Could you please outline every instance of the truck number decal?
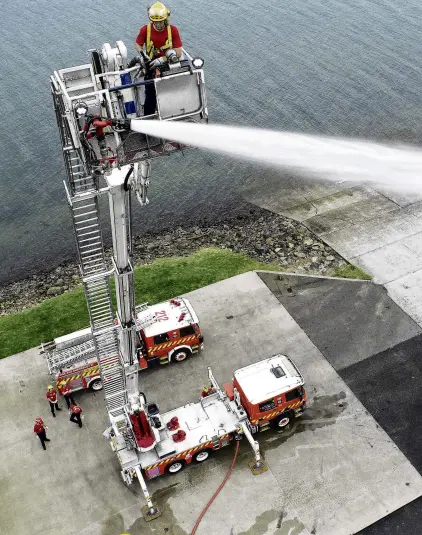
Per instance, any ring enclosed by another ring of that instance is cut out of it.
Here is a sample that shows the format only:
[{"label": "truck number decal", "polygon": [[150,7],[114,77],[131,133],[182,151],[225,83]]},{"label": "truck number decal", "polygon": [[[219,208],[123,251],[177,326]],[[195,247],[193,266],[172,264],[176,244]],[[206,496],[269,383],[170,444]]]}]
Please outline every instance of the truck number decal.
[{"label": "truck number decal", "polygon": [[169,319],[166,313],[166,311],[162,310],[164,311],[156,311],[155,314],[159,322],[160,321],[167,321]]}]

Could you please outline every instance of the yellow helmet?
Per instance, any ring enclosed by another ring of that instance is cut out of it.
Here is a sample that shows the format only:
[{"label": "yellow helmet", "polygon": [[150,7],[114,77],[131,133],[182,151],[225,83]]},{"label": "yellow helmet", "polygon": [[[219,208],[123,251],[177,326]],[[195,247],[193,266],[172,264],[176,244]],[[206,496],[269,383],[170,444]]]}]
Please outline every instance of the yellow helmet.
[{"label": "yellow helmet", "polygon": [[52,385],[48,385],[48,390],[53,389],[53,386]]},{"label": "yellow helmet", "polygon": [[165,21],[169,18],[170,14],[170,10],[161,2],[155,2],[148,10],[148,14],[149,18],[152,22],[156,22]]}]

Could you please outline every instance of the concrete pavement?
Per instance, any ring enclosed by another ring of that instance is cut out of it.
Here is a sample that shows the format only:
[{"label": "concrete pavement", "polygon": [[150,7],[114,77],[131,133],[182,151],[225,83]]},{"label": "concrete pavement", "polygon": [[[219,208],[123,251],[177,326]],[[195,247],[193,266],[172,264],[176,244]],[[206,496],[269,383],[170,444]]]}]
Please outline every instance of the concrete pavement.
[{"label": "concrete pavement", "polygon": [[[290,534],[350,534],[356,532],[422,495],[422,479],[420,475],[323,355],[324,349],[315,345],[285,307],[255,273],[248,273],[193,292],[189,296],[201,320],[206,346],[204,352],[188,361],[141,374],[140,381],[149,398],[159,404],[162,411],[196,399],[206,379],[206,367],[210,364],[220,383],[230,378],[234,369],[279,352],[291,355],[305,377],[310,400],[308,411],[293,429],[257,435],[270,470],[259,476],[252,476],[246,464],[251,456],[247,443],[242,442],[238,463],[228,483],[204,518],[198,533],[245,535]],[[118,535],[125,531],[133,535],[164,532],[175,535],[190,533],[196,518],[223,477],[231,461],[234,449],[226,448],[216,453],[206,464],[190,467],[173,477],[161,477],[151,482],[150,489],[164,515],[157,520],[146,525],[140,513],[141,494],[136,486],[127,489],[120,478],[118,463],[102,433],[107,423],[101,394],[80,393],[77,397],[85,411],[84,428],[69,423],[65,410],[54,420],[50,415],[44,393],[49,380],[43,360],[34,349],[0,361],[0,409],[3,416],[0,444],[0,527],[7,533],[73,535]],[[49,426],[50,443],[45,453],[32,431],[33,419],[41,415]],[[420,332],[410,319],[407,323],[398,310],[391,312],[391,322],[398,318],[397,341]],[[385,330],[374,327],[373,332],[382,340]],[[369,361],[367,357],[355,359],[354,365]],[[383,318],[374,316],[373,326]],[[349,368],[345,359],[343,369]]]},{"label": "concrete pavement", "polygon": [[254,180],[244,185],[242,193],[246,200],[261,207],[286,216],[301,222],[349,261],[361,267],[374,277],[374,281],[384,285],[395,302],[405,310],[418,324],[422,326],[422,194],[399,193],[380,185],[357,186],[347,182],[337,183],[316,181],[283,176],[276,172],[268,171],[258,181]]}]

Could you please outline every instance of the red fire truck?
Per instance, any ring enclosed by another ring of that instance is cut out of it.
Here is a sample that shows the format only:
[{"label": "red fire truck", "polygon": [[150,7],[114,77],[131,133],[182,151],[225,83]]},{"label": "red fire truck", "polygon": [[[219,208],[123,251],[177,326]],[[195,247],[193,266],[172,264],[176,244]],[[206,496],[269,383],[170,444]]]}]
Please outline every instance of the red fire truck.
[{"label": "red fire truck", "polygon": [[[174,362],[179,363],[203,349],[203,337],[199,325],[199,320],[189,300],[183,297],[178,297],[165,302],[150,306],[146,302],[136,308],[137,346],[139,365],[141,370]],[[57,386],[60,392],[65,384],[69,384],[73,391],[90,388],[95,391],[103,389],[91,329],[87,328],[58,338],[53,341],[41,346],[41,352],[45,354],[50,374],[56,374]],[[102,369],[107,370],[106,361]]]},{"label": "red fire truck", "polygon": [[215,451],[230,444],[234,440],[244,436],[249,440],[255,452],[257,464],[260,464],[259,449],[258,443],[252,438],[252,434],[268,429],[271,425],[276,428],[284,428],[296,418],[302,415],[305,409],[307,397],[304,387],[304,379],[292,361],[286,355],[277,355],[235,371],[233,381],[224,385],[224,391],[220,388],[209,367],[210,388],[198,403],[189,403],[161,415],[155,402],[148,402],[141,394],[139,408],[131,417],[131,427],[124,432],[112,423],[108,430],[112,447],[117,453],[122,469],[121,473],[125,482],[129,484],[136,478],[141,480],[139,473],[146,481],[166,473],[175,474],[191,462],[202,463]]}]

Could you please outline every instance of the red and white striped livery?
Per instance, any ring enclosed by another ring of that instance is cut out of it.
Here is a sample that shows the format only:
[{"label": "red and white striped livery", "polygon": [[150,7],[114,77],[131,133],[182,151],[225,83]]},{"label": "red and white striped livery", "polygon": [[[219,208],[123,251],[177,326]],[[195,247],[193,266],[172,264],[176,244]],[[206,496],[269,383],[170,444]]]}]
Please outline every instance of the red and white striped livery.
[{"label": "red and white striped livery", "polygon": [[[146,303],[136,307],[136,329],[137,354],[140,370],[167,364],[173,362],[179,363],[203,349],[203,338],[199,324],[199,320],[189,300],[183,297],[178,297],[165,302],[150,306]],[[56,375],[57,386],[60,392],[67,383],[73,391],[85,389],[101,390],[103,386],[91,329],[87,328],[58,338],[53,341],[41,346],[46,356],[49,372]],[[106,359],[102,364],[102,372],[107,372],[108,366],[113,367],[112,358],[111,363],[107,364]]]},{"label": "red and white striped livery", "polygon": [[131,418],[131,429],[121,430],[111,421],[111,426],[108,430],[112,449],[116,451],[122,468],[121,474],[125,482],[130,484],[134,478],[148,480],[166,473],[173,474],[178,472],[185,466],[193,462],[199,463],[204,461],[215,451],[244,436],[248,439],[255,453],[256,460],[254,467],[261,467],[263,463],[260,458],[258,443],[252,438],[252,434],[266,430],[271,424],[276,428],[284,428],[304,412],[307,398],[303,377],[290,359],[284,355],[277,355],[235,371],[233,381],[224,385],[224,389],[220,388],[209,367],[208,372],[210,384],[203,393],[203,397],[196,403],[189,403],[161,415],[155,401],[148,402],[142,394],[140,398],[139,409]]}]

